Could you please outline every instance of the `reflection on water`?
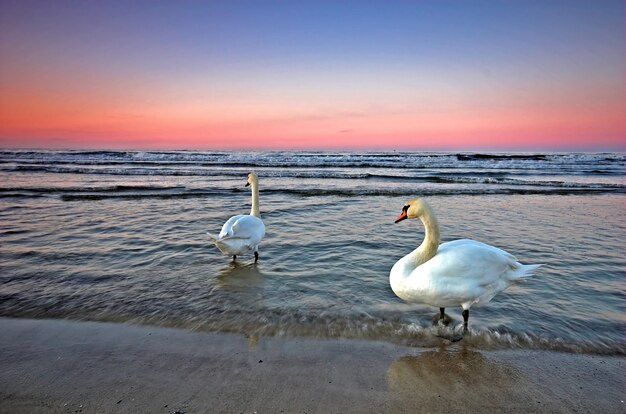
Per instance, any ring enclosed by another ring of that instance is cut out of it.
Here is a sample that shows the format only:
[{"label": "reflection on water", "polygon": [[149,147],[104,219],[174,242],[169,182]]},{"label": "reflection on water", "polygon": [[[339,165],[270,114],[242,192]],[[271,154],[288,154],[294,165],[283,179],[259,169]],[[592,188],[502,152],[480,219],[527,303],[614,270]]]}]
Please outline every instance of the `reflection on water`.
[{"label": "reflection on water", "polygon": [[255,334],[250,334],[252,335],[245,335],[247,340],[248,348],[249,351],[253,351],[257,348],[260,338],[260,336]]},{"label": "reflection on water", "polygon": [[237,289],[251,287],[260,287],[263,283],[264,279],[264,275],[259,269],[258,264],[250,263],[241,263],[236,261],[232,261],[219,270],[216,277],[216,286],[223,289],[227,289],[232,288]]},{"label": "reflection on water", "polygon": [[[418,355],[408,355],[398,358],[392,362],[387,371],[387,380],[389,388],[401,402],[410,403],[418,398],[422,401],[429,398],[444,400],[454,392],[454,398],[481,405],[497,399],[503,391],[512,389],[520,383],[521,375],[516,369],[504,363],[488,359],[479,352],[464,347],[460,350],[449,350],[442,348],[436,351],[429,351],[423,352]],[[480,394],[474,391],[480,386]]]}]

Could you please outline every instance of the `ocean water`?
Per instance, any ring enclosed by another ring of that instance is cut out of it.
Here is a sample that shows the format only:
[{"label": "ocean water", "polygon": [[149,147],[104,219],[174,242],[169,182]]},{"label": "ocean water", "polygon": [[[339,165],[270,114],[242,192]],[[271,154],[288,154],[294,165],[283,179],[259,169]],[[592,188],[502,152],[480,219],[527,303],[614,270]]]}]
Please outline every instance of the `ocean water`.
[{"label": "ocean water", "polygon": [[[447,308],[454,321],[449,328],[433,327],[431,319],[438,309],[425,305],[405,304],[389,288],[389,270],[395,262],[416,247],[424,236],[419,220],[392,223],[407,199],[419,196],[429,201],[439,219],[442,241],[468,237],[504,248],[525,264],[545,263],[535,278],[498,294],[488,305],[470,310],[470,332],[462,341],[478,349],[527,348],[610,355],[626,355],[625,280],[626,273],[625,156],[619,153],[573,154],[502,154],[386,152],[306,152],[78,151],[0,150],[0,316],[113,321],[201,330],[237,332],[253,337],[262,335],[376,339],[416,346],[433,346],[462,328],[461,308]],[[208,242],[206,231],[217,232],[231,215],[250,213],[250,190],[244,187],[250,169],[260,176],[260,210],[267,229],[257,266],[251,256],[241,256],[234,263]]]}]

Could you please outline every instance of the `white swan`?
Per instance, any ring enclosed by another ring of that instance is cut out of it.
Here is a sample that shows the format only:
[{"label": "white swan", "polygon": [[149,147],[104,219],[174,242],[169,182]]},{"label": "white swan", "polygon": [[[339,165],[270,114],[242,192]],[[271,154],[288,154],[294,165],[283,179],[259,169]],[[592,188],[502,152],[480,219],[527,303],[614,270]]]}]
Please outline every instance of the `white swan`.
[{"label": "white swan", "polygon": [[467,329],[470,306],[486,304],[497,294],[514,283],[533,275],[539,265],[524,265],[518,262],[514,256],[498,248],[477,241],[464,239],[439,244],[440,236],[437,220],[430,206],[422,199],[414,199],[407,202],[396,219],[396,223],[408,218],[420,218],[425,227],[425,237],[420,246],[412,252],[396,262],[390,272],[390,285],[396,295],[407,302],[428,304],[440,308],[439,319],[445,322],[445,307],[454,306],[462,306],[465,333]]},{"label": "white swan", "polygon": [[258,260],[258,246],[265,234],[265,227],[260,215],[258,199],[259,197],[258,182],[258,178],[255,173],[249,172],[246,187],[251,185],[252,195],[252,205],[250,215],[241,215],[233,216],[225,222],[218,236],[207,233],[212,241],[223,254],[232,256],[235,261],[236,256],[254,250],[255,264]]}]

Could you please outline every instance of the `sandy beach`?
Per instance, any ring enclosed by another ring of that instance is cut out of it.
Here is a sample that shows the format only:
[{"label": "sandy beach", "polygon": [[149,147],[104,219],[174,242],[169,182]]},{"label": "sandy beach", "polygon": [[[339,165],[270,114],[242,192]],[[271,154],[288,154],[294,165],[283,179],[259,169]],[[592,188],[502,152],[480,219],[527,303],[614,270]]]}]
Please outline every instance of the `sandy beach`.
[{"label": "sandy beach", "polygon": [[236,334],[211,333],[107,323],[2,318],[0,324],[0,411],[15,413],[49,412],[86,413],[107,412],[198,413],[234,412],[251,413],[409,412],[589,412],[624,413],[624,358],[569,354],[545,351],[480,351],[465,348],[462,342],[431,349],[404,347],[382,342],[349,340],[319,340],[307,338],[249,338]]}]

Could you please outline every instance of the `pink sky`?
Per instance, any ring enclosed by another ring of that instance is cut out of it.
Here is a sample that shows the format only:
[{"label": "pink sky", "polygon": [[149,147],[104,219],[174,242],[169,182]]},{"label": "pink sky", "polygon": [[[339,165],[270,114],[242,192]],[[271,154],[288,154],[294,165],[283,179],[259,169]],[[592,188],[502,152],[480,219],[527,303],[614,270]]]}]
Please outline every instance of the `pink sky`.
[{"label": "pink sky", "polygon": [[84,93],[80,90],[68,91],[56,96],[46,91],[16,87],[2,95],[0,110],[0,144],[9,147],[203,148],[413,148],[417,149],[492,148],[496,149],[569,148],[618,148],[624,145],[626,108],[623,101],[609,96],[599,102],[585,102],[583,92],[550,102],[548,97],[539,94],[529,99],[513,96],[510,90],[502,91],[508,98],[491,97],[489,102],[483,97],[459,97],[455,95],[422,96],[418,99],[388,97],[377,104],[376,100],[363,101],[353,98],[325,101],[312,96],[304,96],[305,106],[300,99],[266,99],[252,96],[247,100],[219,101],[205,103],[184,97],[154,96],[155,92],[135,93],[136,102],[125,102],[123,92],[119,91],[119,99]]}]

